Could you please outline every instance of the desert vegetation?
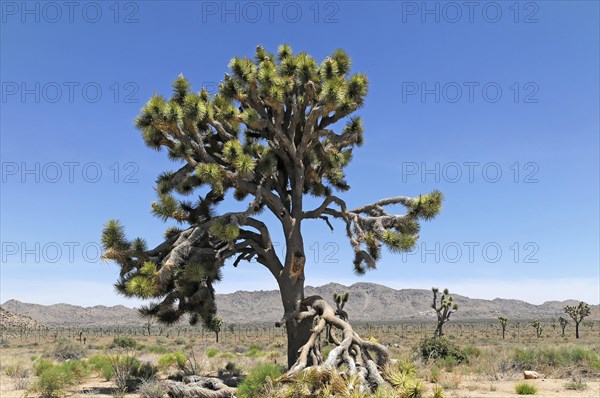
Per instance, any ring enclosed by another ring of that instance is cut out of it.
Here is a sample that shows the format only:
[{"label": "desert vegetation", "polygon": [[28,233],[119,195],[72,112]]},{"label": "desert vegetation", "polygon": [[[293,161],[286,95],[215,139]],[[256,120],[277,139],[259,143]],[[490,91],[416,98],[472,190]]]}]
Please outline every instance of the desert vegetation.
[{"label": "desert vegetation", "polygon": [[[506,326],[506,336],[502,339],[502,325],[497,322],[452,322],[445,325],[443,337],[433,337],[437,322],[405,323],[354,323],[353,329],[371,343],[386,347],[390,360],[379,372],[385,382],[373,391],[361,391],[360,377],[346,377],[347,364],[336,370],[323,367],[307,367],[302,371],[287,373],[285,329],[268,324],[223,324],[218,343],[214,331],[200,326],[176,325],[152,328],[150,336],[143,325],[135,328],[85,327],[79,328],[39,327],[29,329],[2,329],[1,396],[6,397],[37,396],[49,397],[90,395],[124,397],[138,396],[152,398],[190,394],[182,387],[203,381],[206,390],[219,379],[223,396],[255,397],[320,396],[391,397],[465,397],[476,396],[503,397],[530,394],[537,396],[586,397],[596,396],[600,390],[600,347],[598,343],[600,324],[596,319],[582,322],[580,338],[576,339],[574,333],[562,337],[562,329],[550,327],[554,320],[539,320],[544,332],[538,338],[536,328],[522,326],[533,321],[516,320]],[[327,357],[337,346],[321,339],[321,355]],[[523,371],[535,371],[542,378],[523,381]]]}]

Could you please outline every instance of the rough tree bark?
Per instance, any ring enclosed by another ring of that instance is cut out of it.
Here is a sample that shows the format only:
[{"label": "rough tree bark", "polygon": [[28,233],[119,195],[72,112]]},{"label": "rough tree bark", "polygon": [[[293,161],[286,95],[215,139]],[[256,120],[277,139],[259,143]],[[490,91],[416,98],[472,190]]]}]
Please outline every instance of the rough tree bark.
[{"label": "rough tree bark", "polygon": [[[284,323],[294,322],[298,323],[307,321],[312,325],[316,320],[316,326],[313,327],[306,343],[300,347],[296,361],[291,366],[286,376],[291,376],[312,366],[327,369],[336,369],[343,365],[347,366],[347,376],[354,375],[359,378],[362,391],[374,391],[385,382],[380,370],[388,363],[389,354],[386,348],[380,344],[364,340],[355,332],[349,323],[339,318],[331,306],[319,296],[311,296],[304,299],[300,304],[300,309],[275,325],[280,326]],[[327,358],[323,358],[320,345],[321,335],[328,325],[332,328],[330,336],[336,346],[329,354]],[[342,332],[341,339],[337,338],[333,332],[334,328]]]},{"label": "rough tree bark", "polygon": [[168,391],[168,395],[172,398],[231,398],[235,397],[236,389],[225,385],[221,380],[217,378],[197,376],[188,376],[184,378],[183,382],[179,382],[168,380],[164,382]]}]

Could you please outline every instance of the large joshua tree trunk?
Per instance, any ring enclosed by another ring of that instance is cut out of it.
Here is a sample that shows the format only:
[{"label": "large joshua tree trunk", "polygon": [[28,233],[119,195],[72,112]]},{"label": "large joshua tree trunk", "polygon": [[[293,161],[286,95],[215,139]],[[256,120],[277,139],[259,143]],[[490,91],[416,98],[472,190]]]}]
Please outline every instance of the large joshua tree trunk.
[{"label": "large joshua tree trunk", "polygon": [[[294,319],[285,320],[287,335],[287,344],[288,348],[287,355],[289,368],[295,363],[298,357],[298,351],[308,340],[311,334],[312,320],[307,318],[299,322]],[[298,310],[298,305],[304,298],[304,277],[295,279],[287,275],[282,275],[279,284],[283,306],[285,314],[290,314]]]},{"label": "large joshua tree trunk", "polygon": [[300,303],[304,300],[304,284],[305,278],[304,273],[305,259],[303,241],[299,222],[291,228],[291,231],[286,240],[286,255],[284,267],[279,276],[278,280],[284,311],[284,315],[283,319],[286,325],[288,349],[288,369],[297,361],[300,349],[308,340],[311,334],[312,322],[312,318],[299,321],[290,317],[299,310]]},{"label": "large joshua tree trunk", "polygon": [[[347,375],[356,377],[360,383],[359,392],[374,391],[385,382],[381,372],[388,363],[389,354],[385,346],[368,340],[363,340],[353,329],[350,324],[337,316],[334,309],[324,300],[319,296],[313,296],[303,299],[299,311],[291,315],[292,319],[300,322],[306,319],[317,320],[316,325],[312,328],[309,339],[301,347],[295,363],[291,364],[286,376],[291,378],[310,367],[320,370],[333,370],[342,367],[346,369]],[[325,359],[320,346],[320,336],[328,325],[342,333],[337,336],[332,331],[330,335],[335,346]]]}]

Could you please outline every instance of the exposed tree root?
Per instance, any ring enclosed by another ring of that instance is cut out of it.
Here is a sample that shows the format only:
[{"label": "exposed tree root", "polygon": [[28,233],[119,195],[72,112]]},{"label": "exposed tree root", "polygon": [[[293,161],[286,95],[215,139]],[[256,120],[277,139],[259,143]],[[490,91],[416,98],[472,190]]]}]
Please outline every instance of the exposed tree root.
[{"label": "exposed tree root", "polygon": [[227,387],[221,380],[217,378],[197,376],[189,376],[184,378],[183,382],[178,382],[169,380],[165,381],[168,391],[168,395],[172,398],[231,398],[235,397],[236,388]]},{"label": "exposed tree root", "polygon": [[[303,300],[300,306],[300,310],[288,316],[284,321],[291,319],[298,321],[308,318],[313,318],[317,322],[307,343],[300,348],[298,359],[288,372],[286,376],[292,376],[311,367],[326,370],[338,369],[343,366],[347,367],[346,376],[356,377],[360,380],[361,390],[372,391],[385,383],[380,370],[388,363],[389,357],[388,351],[383,345],[364,340],[355,332],[349,323],[339,318],[334,309],[321,296],[312,296]],[[320,343],[320,335],[329,326],[331,330],[330,339],[336,347],[331,350],[327,358],[323,359]],[[334,329],[338,329],[342,332],[341,340],[335,336]],[[278,326],[284,322],[279,322]]]}]

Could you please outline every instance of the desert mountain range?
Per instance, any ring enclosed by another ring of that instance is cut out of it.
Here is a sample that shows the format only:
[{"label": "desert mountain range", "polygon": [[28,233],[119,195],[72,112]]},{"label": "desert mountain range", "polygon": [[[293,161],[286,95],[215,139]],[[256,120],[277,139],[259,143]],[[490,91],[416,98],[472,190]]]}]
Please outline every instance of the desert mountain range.
[{"label": "desert mountain range", "polygon": [[[305,296],[319,294],[333,303],[332,296],[334,292],[350,291],[350,298],[345,308],[349,315],[351,321],[376,322],[415,321],[434,320],[435,314],[431,307],[432,291],[420,289],[403,289],[399,290],[372,283],[356,283],[348,287],[340,284],[330,283],[322,287],[305,287]],[[79,326],[140,325],[145,323],[134,309],[120,305],[108,307],[100,305],[92,307],[84,307],[67,304],[44,305],[25,303],[15,300],[7,300],[1,307],[11,313],[30,318],[35,322],[46,325]],[[537,305],[518,300],[497,298],[493,300],[475,299],[456,294],[452,294],[460,309],[453,315],[453,320],[496,320],[499,315],[513,320],[554,319],[564,315],[563,306],[579,304],[577,300],[559,301],[550,301]],[[278,291],[240,291],[228,294],[217,294],[218,315],[228,323],[274,322],[280,319],[283,311]],[[600,305],[593,306],[591,319],[600,320]],[[6,326],[5,319],[12,319],[2,311],[2,326]]]}]

